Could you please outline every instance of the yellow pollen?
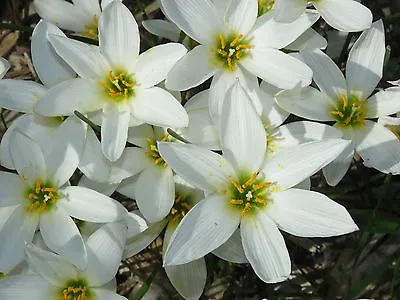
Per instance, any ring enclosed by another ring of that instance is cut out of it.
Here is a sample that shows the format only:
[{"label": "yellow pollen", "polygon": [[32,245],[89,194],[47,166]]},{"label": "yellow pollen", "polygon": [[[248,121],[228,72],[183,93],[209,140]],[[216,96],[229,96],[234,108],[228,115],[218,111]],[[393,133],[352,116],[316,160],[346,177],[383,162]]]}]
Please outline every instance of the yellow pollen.
[{"label": "yellow pollen", "polygon": [[243,200],[237,199],[232,199],[231,198],[230,203],[235,205],[239,205],[243,204]]},{"label": "yellow pollen", "polygon": [[331,113],[332,115],[336,115],[342,118],[344,117],[344,114],[342,112],[338,111],[332,111]]},{"label": "yellow pollen", "polygon": [[226,42],[224,37],[221,33],[219,36],[222,49],[223,48],[227,47],[226,46]]},{"label": "yellow pollen", "polygon": [[233,179],[234,178],[229,177],[230,181],[231,181],[232,185],[234,185],[235,188],[241,193],[243,193],[244,190],[243,189],[238,182]]},{"label": "yellow pollen", "polygon": [[234,47],[241,39],[243,39],[244,36],[242,35],[244,34],[240,34],[230,43],[230,47]]},{"label": "yellow pollen", "polygon": [[263,182],[259,184],[254,184],[252,187],[254,191],[256,191],[265,187],[267,187],[271,185],[273,183],[269,182]]},{"label": "yellow pollen", "polygon": [[252,47],[250,45],[246,44],[241,44],[235,47],[237,48],[234,49],[238,50],[245,49],[249,49]]},{"label": "yellow pollen", "polygon": [[346,108],[348,104],[348,101],[346,97],[346,95],[342,94],[340,96],[341,101],[342,99],[343,105],[343,109],[347,109]]},{"label": "yellow pollen", "polygon": [[37,179],[36,184],[35,191],[37,195],[40,191],[41,187],[41,182],[42,181],[38,180]]},{"label": "yellow pollen", "polygon": [[244,208],[241,213],[242,218],[244,216],[249,212],[251,208],[251,204],[248,202],[247,202]]},{"label": "yellow pollen", "polygon": [[228,56],[228,53],[225,51],[221,49],[219,49],[218,48],[217,53],[223,56],[224,57]]},{"label": "yellow pollen", "polygon": [[255,173],[252,173],[251,177],[243,184],[242,183],[242,188],[244,189],[248,187],[256,178],[257,177],[257,173],[253,172]]},{"label": "yellow pollen", "polygon": [[389,128],[394,135],[400,140],[400,136],[397,130],[397,126],[395,125],[390,125]]},{"label": "yellow pollen", "polygon": [[94,40],[98,40],[98,19],[96,15],[95,14],[92,18],[92,22],[84,25],[85,31],[81,32],[82,35]]},{"label": "yellow pollen", "polygon": [[266,204],[265,200],[257,197],[253,200],[256,202],[262,204]]}]

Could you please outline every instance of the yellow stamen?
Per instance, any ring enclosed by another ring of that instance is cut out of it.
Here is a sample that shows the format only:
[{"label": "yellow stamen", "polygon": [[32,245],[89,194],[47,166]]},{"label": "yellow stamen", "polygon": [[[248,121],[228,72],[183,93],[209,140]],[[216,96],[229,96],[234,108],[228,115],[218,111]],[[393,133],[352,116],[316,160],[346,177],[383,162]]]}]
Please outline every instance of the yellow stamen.
[{"label": "yellow stamen", "polygon": [[392,125],[388,126],[392,133],[400,140],[400,136],[397,130],[397,126],[395,125]]},{"label": "yellow stamen", "polygon": [[342,95],[341,93],[340,98],[342,100],[343,104],[343,109],[347,109],[346,108],[348,104],[348,102],[346,97],[343,93]]},{"label": "yellow stamen", "polygon": [[230,203],[234,205],[239,205],[243,204],[243,200],[237,199],[232,199],[231,198]]},{"label": "yellow stamen", "polygon": [[248,44],[241,44],[237,46],[236,47],[235,49],[237,50],[244,49],[249,49],[252,47]]},{"label": "yellow stamen", "polygon": [[251,205],[250,203],[246,203],[245,207],[244,208],[241,213],[241,215],[242,217],[246,215],[250,210],[251,209]]},{"label": "yellow stamen", "polygon": [[29,193],[28,196],[29,201],[30,200],[35,199],[36,200],[40,198],[35,194],[33,193]]},{"label": "yellow stamen", "polygon": [[254,172],[248,180],[243,184],[242,183],[242,188],[244,189],[250,185],[255,180],[257,176],[257,173]]},{"label": "yellow stamen", "polygon": [[232,185],[234,185],[235,188],[241,193],[243,193],[244,190],[243,189],[238,182],[233,179],[234,178],[229,177],[230,181],[231,181]]},{"label": "yellow stamen", "polygon": [[340,117],[343,118],[344,116],[344,114],[342,112],[338,111],[332,111],[331,114],[335,116],[335,115]]},{"label": "yellow stamen", "polygon": [[219,49],[218,48],[217,53],[223,56],[224,57],[228,56],[228,53],[225,51],[221,49]]},{"label": "yellow stamen", "polygon": [[35,193],[38,194],[40,192],[41,188],[41,181],[39,180],[36,181]]},{"label": "yellow stamen", "polygon": [[266,204],[266,201],[263,199],[257,197],[253,200],[256,202],[262,204]]},{"label": "yellow stamen", "polygon": [[221,45],[221,48],[225,48],[226,46],[226,42],[224,37],[221,33],[219,36]]},{"label": "yellow stamen", "polygon": [[254,191],[256,191],[265,187],[267,187],[271,185],[272,183],[273,182],[269,182],[265,181],[267,182],[263,182],[259,184],[254,184],[252,187]]},{"label": "yellow stamen", "polygon": [[230,47],[234,47],[243,37],[243,34],[239,34],[230,44]]},{"label": "yellow stamen", "polygon": [[232,60],[233,59],[229,58],[227,60],[229,70],[233,71],[231,70],[233,70]]}]

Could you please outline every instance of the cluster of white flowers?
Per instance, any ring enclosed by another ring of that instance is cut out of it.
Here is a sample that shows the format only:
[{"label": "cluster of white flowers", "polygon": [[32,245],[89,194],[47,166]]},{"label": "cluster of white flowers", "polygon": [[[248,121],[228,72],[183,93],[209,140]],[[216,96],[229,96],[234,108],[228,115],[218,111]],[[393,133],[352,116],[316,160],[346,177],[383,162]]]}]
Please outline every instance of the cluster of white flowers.
[{"label": "cluster of white flowers", "polygon": [[[158,45],[140,54],[140,37],[137,23],[131,12],[121,1],[75,0],[34,0],[36,10],[43,19],[36,26],[32,35],[31,53],[35,70],[42,83],[10,79],[0,80],[0,107],[23,113],[14,121],[3,136],[0,146],[0,163],[9,170],[0,173],[0,299],[108,300],[125,298],[116,293],[115,275],[121,259],[135,255],[149,245],[165,228],[163,258],[165,270],[173,286],[185,299],[197,299],[202,294],[207,277],[204,256],[210,252],[227,261],[250,264],[259,278],[268,283],[281,282],[291,275],[291,261],[280,230],[299,237],[328,237],[350,233],[359,229],[345,208],[321,193],[310,191],[310,176],[322,169],[328,185],[337,185],[346,173],[356,152],[366,165],[385,173],[400,174],[399,118],[392,116],[400,111],[400,88],[396,86],[374,92],[382,76],[385,51],[385,34],[382,20],[372,23],[372,15],[368,8],[354,0],[161,0],[161,7],[168,20],[147,20],[143,24],[147,30],[172,42]],[[326,40],[310,27],[321,17],[332,27],[345,32],[364,31],[351,48],[346,67],[346,79],[334,61],[322,51],[327,45]],[[210,79],[210,88],[198,93],[181,106],[180,92],[198,86]],[[109,196],[116,191],[136,201],[138,211],[129,212],[122,204]],[[98,46],[68,38],[58,27],[98,41]],[[7,61],[0,58],[0,74],[2,78],[9,68]],[[290,113],[309,120],[285,123]]]}]

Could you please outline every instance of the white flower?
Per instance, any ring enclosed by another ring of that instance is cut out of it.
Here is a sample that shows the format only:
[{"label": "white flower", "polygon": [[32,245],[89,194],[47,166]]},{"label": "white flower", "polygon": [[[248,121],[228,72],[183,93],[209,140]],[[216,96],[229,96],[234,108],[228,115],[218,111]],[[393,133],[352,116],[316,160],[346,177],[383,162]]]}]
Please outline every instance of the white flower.
[{"label": "white flower", "polygon": [[27,258],[30,265],[36,272],[36,274],[26,275],[11,276],[0,282],[0,299],[16,300],[27,299],[35,300],[84,299],[112,300],[127,299],[116,294],[113,279],[117,271],[121,258],[126,236],[127,225],[122,222],[117,222],[104,225],[90,236],[85,244],[88,251],[88,264],[86,268],[82,270],[77,269],[75,266],[65,261],[64,257],[41,249],[32,244],[28,244],[26,247]]},{"label": "white flower", "polygon": [[228,1],[229,5],[224,9],[217,9],[216,4],[208,0],[190,0],[186,1],[170,0],[162,0],[162,4],[167,17],[189,36],[200,44],[179,60],[169,73],[166,80],[166,88],[174,90],[185,90],[197,86],[214,75],[211,85],[210,112],[214,121],[218,120],[221,112],[222,100],[226,92],[234,83],[238,77],[243,87],[248,91],[257,110],[261,110],[259,95],[259,88],[257,76],[281,88],[292,88],[299,83],[303,86],[308,85],[311,81],[312,72],[304,63],[278,50],[288,45],[298,37],[318,19],[319,15],[308,12],[291,24],[285,24],[274,22],[271,12],[257,18],[258,5],[256,0],[242,1],[238,0]]},{"label": "white flower", "polygon": [[275,0],[273,11],[275,15],[275,19],[280,22],[292,22],[298,18],[306,9],[309,2],[314,6],[328,24],[337,30],[350,32],[363,30],[368,28],[371,26],[372,18],[372,14],[369,9],[357,1],[351,0],[343,0],[339,1],[335,0],[313,0],[309,1],[297,0]]},{"label": "white flower", "polygon": [[63,37],[51,35],[49,38],[56,51],[76,72],[80,78],[64,82],[51,89],[36,106],[36,111],[44,116],[71,115],[76,110],[84,113],[102,110],[101,144],[104,155],[111,161],[117,160],[125,147],[128,130],[132,117],[139,121],[161,126],[183,127],[187,126],[188,118],[184,109],[172,95],[163,89],[153,86],[165,79],[166,75],[176,61],[186,53],[186,49],[182,44],[170,43],[154,47],[139,55],[139,36],[137,24],[133,16],[128,9],[120,1],[113,1],[103,12],[99,20],[99,47],[87,45],[83,43]]},{"label": "white flower", "polygon": [[55,53],[47,39],[48,34],[53,34],[64,35],[57,27],[44,21],[40,21],[35,28],[32,35],[32,43],[31,48],[33,64],[37,74],[43,83],[42,85],[32,81],[28,81],[8,79],[0,81],[0,105],[8,109],[26,113],[15,120],[7,130],[1,141],[0,148],[0,160],[2,165],[10,169],[15,169],[12,159],[9,146],[10,138],[15,130],[22,132],[37,142],[46,156],[51,154],[60,156],[67,155],[70,160],[71,168],[76,168],[79,162],[86,136],[86,124],[81,121],[75,116],[65,117],[61,115],[56,117],[46,118],[33,113],[34,108],[41,97],[47,93],[47,89],[62,81],[74,78],[76,76],[72,69],[63,62]]},{"label": "white flower", "polygon": [[39,16],[45,20],[54,24],[63,29],[67,29],[89,38],[97,40],[98,38],[98,20],[102,11],[110,4],[112,0],[102,0],[100,4],[98,0],[75,0],[71,3],[63,0],[34,0],[34,7]]},{"label": "white flower", "polygon": [[333,159],[347,146],[348,142],[336,139],[307,143],[277,154],[263,165],[266,148],[264,128],[260,119],[242,88],[236,83],[225,102],[221,122],[221,139],[224,157],[212,152],[189,144],[159,143],[159,150],[162,156],[173,168],[175,172],[190,183],[206,192],[207,197],[196,205],[182,220],[172,237],[164,258],[164,265],[179,265],[199,258],[226,242],[239,226],[245,255],[259,277],[266,282],[278,282],[288,277],[290,273],[290,259],[282,236],[278,228],[297,236],[314,237],[332,236],[351,232],[358,229],[345,208],[319,193],[290,188],[314,173]]},{"label": "white flower", "polygon": [[9,62],[7,60],[0,56],[0,79],[2,79],[8,70],[9,70],[10,66]]},{"label": "white flower", "polygon": [[112,222],[122,218],[126,213],[125,208],[118,202],[101,194],[86,188],[68,185],[67,181],[76,169],[71,167],[69,154],[61,156],[56,153],[48,156],[44,156],[38,144],[20,132],[15,131],[10,144],[12,159],[18,175],[6,172],[0,172],[0,207],[12,207],[13,211],[9,215],[0,228],[0,272],[6,272],[23,260],[24,256],[23,250],[25,242],[31,242],[35,231],[38,227],[43,238],[49,248],[62,255],[81,269],[87,265],[87,252],[78,229],[71,216],[80,220],[103,223]]},{"label": "white flower", "polygon": [[352,48],[346,66],[346,80],[340,70],[330,58],[319,50],[315,50],[311,52],[301,52],[303,59],[313,69],[314,79],[320,90],[310,87],[283,92],[277,96],[279,105],[288,111],[306,118],[321,121],[336,121],[335,127],[342,131],[344,138],[352,141],[345,151],[333,162],[323,169],[326,180],[331,185],[335,185],[342,179],[350,165],[355,151],[363,158],[365,166],[374,168],[382,172],[398,174],[400,170],[400,144],[396,135],[380,124],[368,119],[385,116],[400,111],[400,89],[393,87],[378,92],[370,96],[381,79],[385,52],[384,30],[382,21],[377,21],[367,30],[363,32]]}]

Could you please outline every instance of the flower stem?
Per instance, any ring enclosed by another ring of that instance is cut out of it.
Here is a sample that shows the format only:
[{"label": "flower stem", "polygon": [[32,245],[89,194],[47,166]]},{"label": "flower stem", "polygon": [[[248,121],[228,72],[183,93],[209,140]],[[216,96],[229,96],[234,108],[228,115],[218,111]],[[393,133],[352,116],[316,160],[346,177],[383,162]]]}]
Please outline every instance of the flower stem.
[{"label": "flower stem", "polygon": [[171,136],[182,142],[187,144],[191,144],[190,142],[181,136],[173,130],[170,128],[168,128],[167,131]]},{"label": "flower stem", "polygon": [[94,123],[81,113],[79,111],[75,110],[74,113],[76,116],[84,122],[88,124],[96,133],[100,133],[101,131],[100,126],[99,126]]}]

